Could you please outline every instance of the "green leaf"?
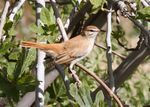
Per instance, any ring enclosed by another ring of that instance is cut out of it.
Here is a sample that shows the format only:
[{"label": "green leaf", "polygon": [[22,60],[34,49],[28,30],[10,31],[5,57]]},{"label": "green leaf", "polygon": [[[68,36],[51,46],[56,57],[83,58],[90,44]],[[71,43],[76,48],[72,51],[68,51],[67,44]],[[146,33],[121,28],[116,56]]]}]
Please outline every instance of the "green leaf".
[{"label": "green leaf", "polygon": [[[104,96],[103,93],[100,91],[96,94],[96,98],[95,98],[94,104],[93,104],[93,107],[104,107]],[[100,104],[101,103],[101,104]],[[100,106],[101,105],[101,106]]]},{"label": "green leaf", "polygon": [[35,33],[41,34],[41,36],[44,32],[44,31],[40,25],[39,27],[35,24],[31,24],[29,28],[29,30]]},{"label": "green leaf", "polygon": [[77,86],[75,84],[71,84],[70,87],[70,93],[74,98],[80,106],[80,107],[84,107],[84,102],[82,100],[81,96],[79,95]]},{"label": "green leaf", "polygon": [[0,85],[0,90],[4,91],[3,92],[8,98],[12,98],[14,100],[12,101],[18,102],[19,98],[19,90],[17,90],[14,83],[12,83],[5,77],[0,73],[0,81],[1,87]]},{"label": "green leaf", "polygon": [[0,47],[0,54],[6,54],[4,53],[11,51],[9,49],[13,48],[15,45],[13,42],[4,42]]},{"label": "green leaf", "polygon": [[92,101],[90,93],[90,89],[88,85],[84,84],[86,85],[81,85],[79,88],[79,93],[81,96],[84,102],[85,106],[86,107],[91,107],[93,102]]},{"label": "green leaf", "polygon": [[14,62],[9,62],[7,65],[7,72],[9,77],[12,78],[12,74],[13,75],[16,63]]},{"label": "green leaf", "polygon": [[46,41],[48,37],[49,36],[42,35],[41,36],[37,36],[37,41]]},{"label": "green leaf", "polygon": [[141,9],[137,12],[137,18],[140,19],[146,20],[150,20],[150,7],[146,7]]},{"label": "green leaf", "polygon": [[81,106],[79,107],[92,107],[93,106],[93,102],[91,96],[90,88],[87,83],[83,83],[85,84],[80,85],[80,87],[78,87],[75,85],[71,84],[70,88],[70,92],[71,94],[79,105]]},{"label": "green leaf", "polygon": [[25,74],[21,76],[21,77],[17,82],[17,89],[21,91],[23,92],[21,93],[24,93],[35,90],[35,86],[36,87],[38,83],[34,77],[29,73],[25,73]]},{"label": "green leaf", "polygon": [[0,63],[1,69],[3,67],[7,67],[7,63],[8,63],[6,58],[1,55],[0,56]]},{"label": "green leaf", "polygon": [[[22,69],[22,73],[29,70],[30,65],[31,67],[32,62],[36,60],[36,49],[29,49],[29,51],[26,57],[24,63],[23,61]],[[30,67],[30,69],[31,69],[31,68]]]},{"label": "green leaf", "polygon": [[11,27],[9,31],[8,30],[8,34],[12,36],[17,34],[14,27]]},{"label": "green leaf", "polygon": [[41,20],[44,24],[49,25],[47,26],[55,24],[55,20],[52,9],[51,7],[49,11],[47,8],[42,8],[40,16]]},{"label": "green leaf", "polygon": [[124,36],[125,34],[125,32],[121,26],[116,26],[117,29],[114,31],[112,31],[112,36],[117,39],[118,39]]},{"label": "green leaf", "polygon": [[17,60],[18,58],[19,52],[15,50],[15,52],[14,50],[11,54],[10,52],[9,59],[13,60]]},{"label": "green leaf", "polygon": [[23,15],[23,9],[21,7],[21,10],[20,8],[15,16],[15,20],[14,18],[15,23],[18,23]]},{"label": "green leaf", "polygon": [[13,22],[8,20],[5,24],[3,29],[6,31],[9,31],[13,25]]},{"label": "green leaf", "polygon": [[92,4],[94,9],[100,7],[102,7],[105,2],[106,4],[106,0],[90,0],[91,4]]},{"label": "green leaf", "polygon": [[20,76],[22,72],[22,69],[23,63],[26,57],[25,49],[23,48],[21,53],[20,54],[17,62],[15,68],[13,75],[14,79],[13,77],[14,80],[12,81],[16,82]]}]

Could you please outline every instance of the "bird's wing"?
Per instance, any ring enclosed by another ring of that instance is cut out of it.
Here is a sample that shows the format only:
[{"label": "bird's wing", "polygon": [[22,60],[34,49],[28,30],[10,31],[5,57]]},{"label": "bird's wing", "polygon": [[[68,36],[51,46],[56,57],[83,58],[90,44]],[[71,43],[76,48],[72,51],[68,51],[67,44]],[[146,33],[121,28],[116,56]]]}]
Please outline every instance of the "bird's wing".
[{"label": "bird's wing", "polygon": [[[79,58],[85,55],[86,53],[86,51],[85,51],[87,47],[86,46],[88,45],[84,44],[83,45],[84,39],[80,39],[82,41],[77,41],[79,39],[75,38],[72,39],[68,41],[64,42],[64,51],[60,53],[59,54],[56,58],[56,61],[55,62],[60,64],[67,63],[68,63],[76,59],[77,58]],[[79,36],[78,38],[80,38]],[[76,41],[75,39],[76,39],[77,39]]]}]

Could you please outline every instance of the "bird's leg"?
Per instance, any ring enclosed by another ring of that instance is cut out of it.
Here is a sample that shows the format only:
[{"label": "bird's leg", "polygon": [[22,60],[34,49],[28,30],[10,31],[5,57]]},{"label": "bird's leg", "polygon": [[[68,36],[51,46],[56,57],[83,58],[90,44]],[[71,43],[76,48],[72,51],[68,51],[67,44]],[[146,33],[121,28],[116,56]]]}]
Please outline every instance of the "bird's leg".
[{"label": "bird's leg", "polygon": [[69,67],[70,73],[71,71],[72,76],[75,80],[77,83],[78,86],[79,84],[80,86],[81,82],[79,78],[78,75],[77,75],[75,70],[73,70],[73,67],[75,63],[71,63]]}]

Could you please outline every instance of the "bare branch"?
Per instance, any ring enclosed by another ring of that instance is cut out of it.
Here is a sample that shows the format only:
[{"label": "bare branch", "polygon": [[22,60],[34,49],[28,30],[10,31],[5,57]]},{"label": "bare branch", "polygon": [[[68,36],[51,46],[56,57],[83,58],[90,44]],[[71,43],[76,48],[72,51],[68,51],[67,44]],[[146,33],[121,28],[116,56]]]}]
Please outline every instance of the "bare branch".
[{"label": "bare branch", "polygon": [[54,0],[50,0],[50,2],[52,6],[56,19],[56,21],[60,30],[61,33],[64,40],[64,41],[68,40],[67,34],[65,30],[61,19],[60,16],[56,3],[56,1]]},{"label": "bare branch", "polygon": [[75,25],[79,23],[84,17],[87,11],[91,10],[92,5],[91,5],[90,1],[87,1],[85,4],[80,10],[73,18],[70,22],[70,24],[67,30],[67,33],[69,33]]},{"label": "bare branch", "polygon": [[[121,84],[123,84],[125,80],[127,80],[129,76],[133,74],[135,70],[139,65],[146,57],[150,55],[150,51],[148,47],[147,48],[143,42],[140,48],[140,49],[133,51],[130,55],[129,53],[128,57],[124,60],[123,61],[119,66],[113,73],[115,81],[115,85],[117,89]],[[98,87],[93,93],[95,95],[100,89],[101,91],[101,87]],[[108,83],[108,79],[107,78],[106,83]]]},{"label": "bare branch", "polygon": [[[56,0],[56,3],[60,5],[71,4],[72,2],[72,0]],[[50,0],[45,0],[46,3],[50,2]]]},{"label": "bare branch", "polygon": [[65,76],[64,70],[62,66],[58,64],[55,64],[55,66],[63,80],[65,84],[66,90],[67,95],[70,100],[74,99],[73,98],[70,93],[69,91],[70,89],[70,85],[69,87],[70,83],[70,82],[67,76],[66,74]]},{"label": "bare branch", "polygon": [[150,6],[145,0],[141,0],[142,4],[146,7]]},{"label": "bare branch", "polygon": [[[45,70],[44,61],[45,61],[44,59],[46,55],[46,53],[40,50],[38,50],[37,67],[36,65],[37,71],[37,79],[39,82],[39,83],[36,89],[36,107],[43,107],[44,105],[44,91],[45,77]],[[42,7],[45,7],[45,1],[43,0],[36,0],[36,22],[37,26],[40,26],[40,14]],[[44,41],[43,41],[44,43],[46,42]]]},{"label": "bare branch", "polygon": [[125,47],[126,46],[122,44],[119,40],[119,39],[120,38],[116,39],[119,45],[123,47],[126,51],[134,51],[140,49],[141,46],[144,40],[143,36],[144,35],[140,34],[139,39],[138,43],[137,41],[137,46],[135,48],[131,48]]},{"label": "bare branch", "polygon": [[[107,65],[108,71],[107,69],[109,81],[110,87],[113,92],[115,91],[115,86],[113,74],[112,65],[112,53],[111,38],[111,34],[112,30],[111,25],[112,24],[111,20],[112,16],[112,11],[111,13],[112,9],[112,8],[111,3],[108,8],[109,8],[109,10],[107,14],[107,24],[106,39],[106,43],[107,49],[106,53],[107,59]],[[108,104],[108,107],[112,107],[111,99],[109,96],[107,100]]]},{"label": "bare branch", "polygon": [[150,47],[150,43],[149,45],[150,41],[150,32],[146,29],[145,28],[143,25],[136,20],[132,18],[132,15],[128,12],[127,7],[124,2],[120,1],[118,2],[118,6],[120,10],[121,11],[123,16],[126,17],[133,22],[136,26],[140,28],[142,34],[144,35],[145,39],[145,44]]},{"label": "bare branch", "polygon": [[[108,71],[109,78],[110,84],[110,88],[111,86],[113,93],[115,89],[114,77],[113,77],[112,62],[112,53],[111,38],[111,33],[112,31],[111,26],[112,22],[111,21],[112,13],[113,12],[108,12],[107,17],[107,25],[106,40],[107,52],[106,53],[107,57]],[[110,8],[110,11],[112,10],[111,6]]]},{"label": "bare branch", "polygon": [[145,44],[147,46],[150,48],[150,33],[141,23],[136,20],[135,20],[127,13],[126,12],[126,17],[128,17],[128,19],[134,23],[141,31],[141,35],[143,35]]},{"label": "bare branch", "polygon": [[13,21],[14,19],[15,14],[16,14],[23,4],[24,4],[25,0],[21,0],[17,1],[12,11],[11,12],[10,17],[9,15],[9,20]]},{"label": "bare branch", "polygon": [[70,14],[70,15],[66,22],[64,26],[66,30],[67,29],[68,29],[69,26],[71,21],[72,21],[72,20],[74,16],[77,12],[78,10],[78,6],[80,5],[81,1],[82,0],[78,0],[77,5],[76,3],[76,7],[75,5],[71,13]]},{"label": "bare branch", "polygon": [[[120,57],[123,61],[126,57],[112,50],[112,52],[113,54],[118,56],[119,57]],[[107,48],[103,46],[98,44],[99,43],[95,43],[95,47],[96,46],[105,50],[107,50]]]},{"label": "bare branch", "polygon": [[10,7],[10,3],[9,0],[6,0],[4,8],[1,16],[0,27],[0,42],[2,38],[2,33],[5,22],[7,13],[8,13],[8,8]]}]

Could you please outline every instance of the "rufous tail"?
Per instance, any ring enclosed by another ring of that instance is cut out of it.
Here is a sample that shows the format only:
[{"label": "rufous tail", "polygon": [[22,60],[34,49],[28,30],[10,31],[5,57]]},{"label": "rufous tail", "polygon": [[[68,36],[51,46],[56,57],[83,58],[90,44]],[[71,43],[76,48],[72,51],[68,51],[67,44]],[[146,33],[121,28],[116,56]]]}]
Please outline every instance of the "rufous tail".
[{"label": "rufous tail", "polygon": [[22,47],[37,48],[40,49],[45,49],[45,44],[32,42],[26,41],[22,41],[21,44]]}]

